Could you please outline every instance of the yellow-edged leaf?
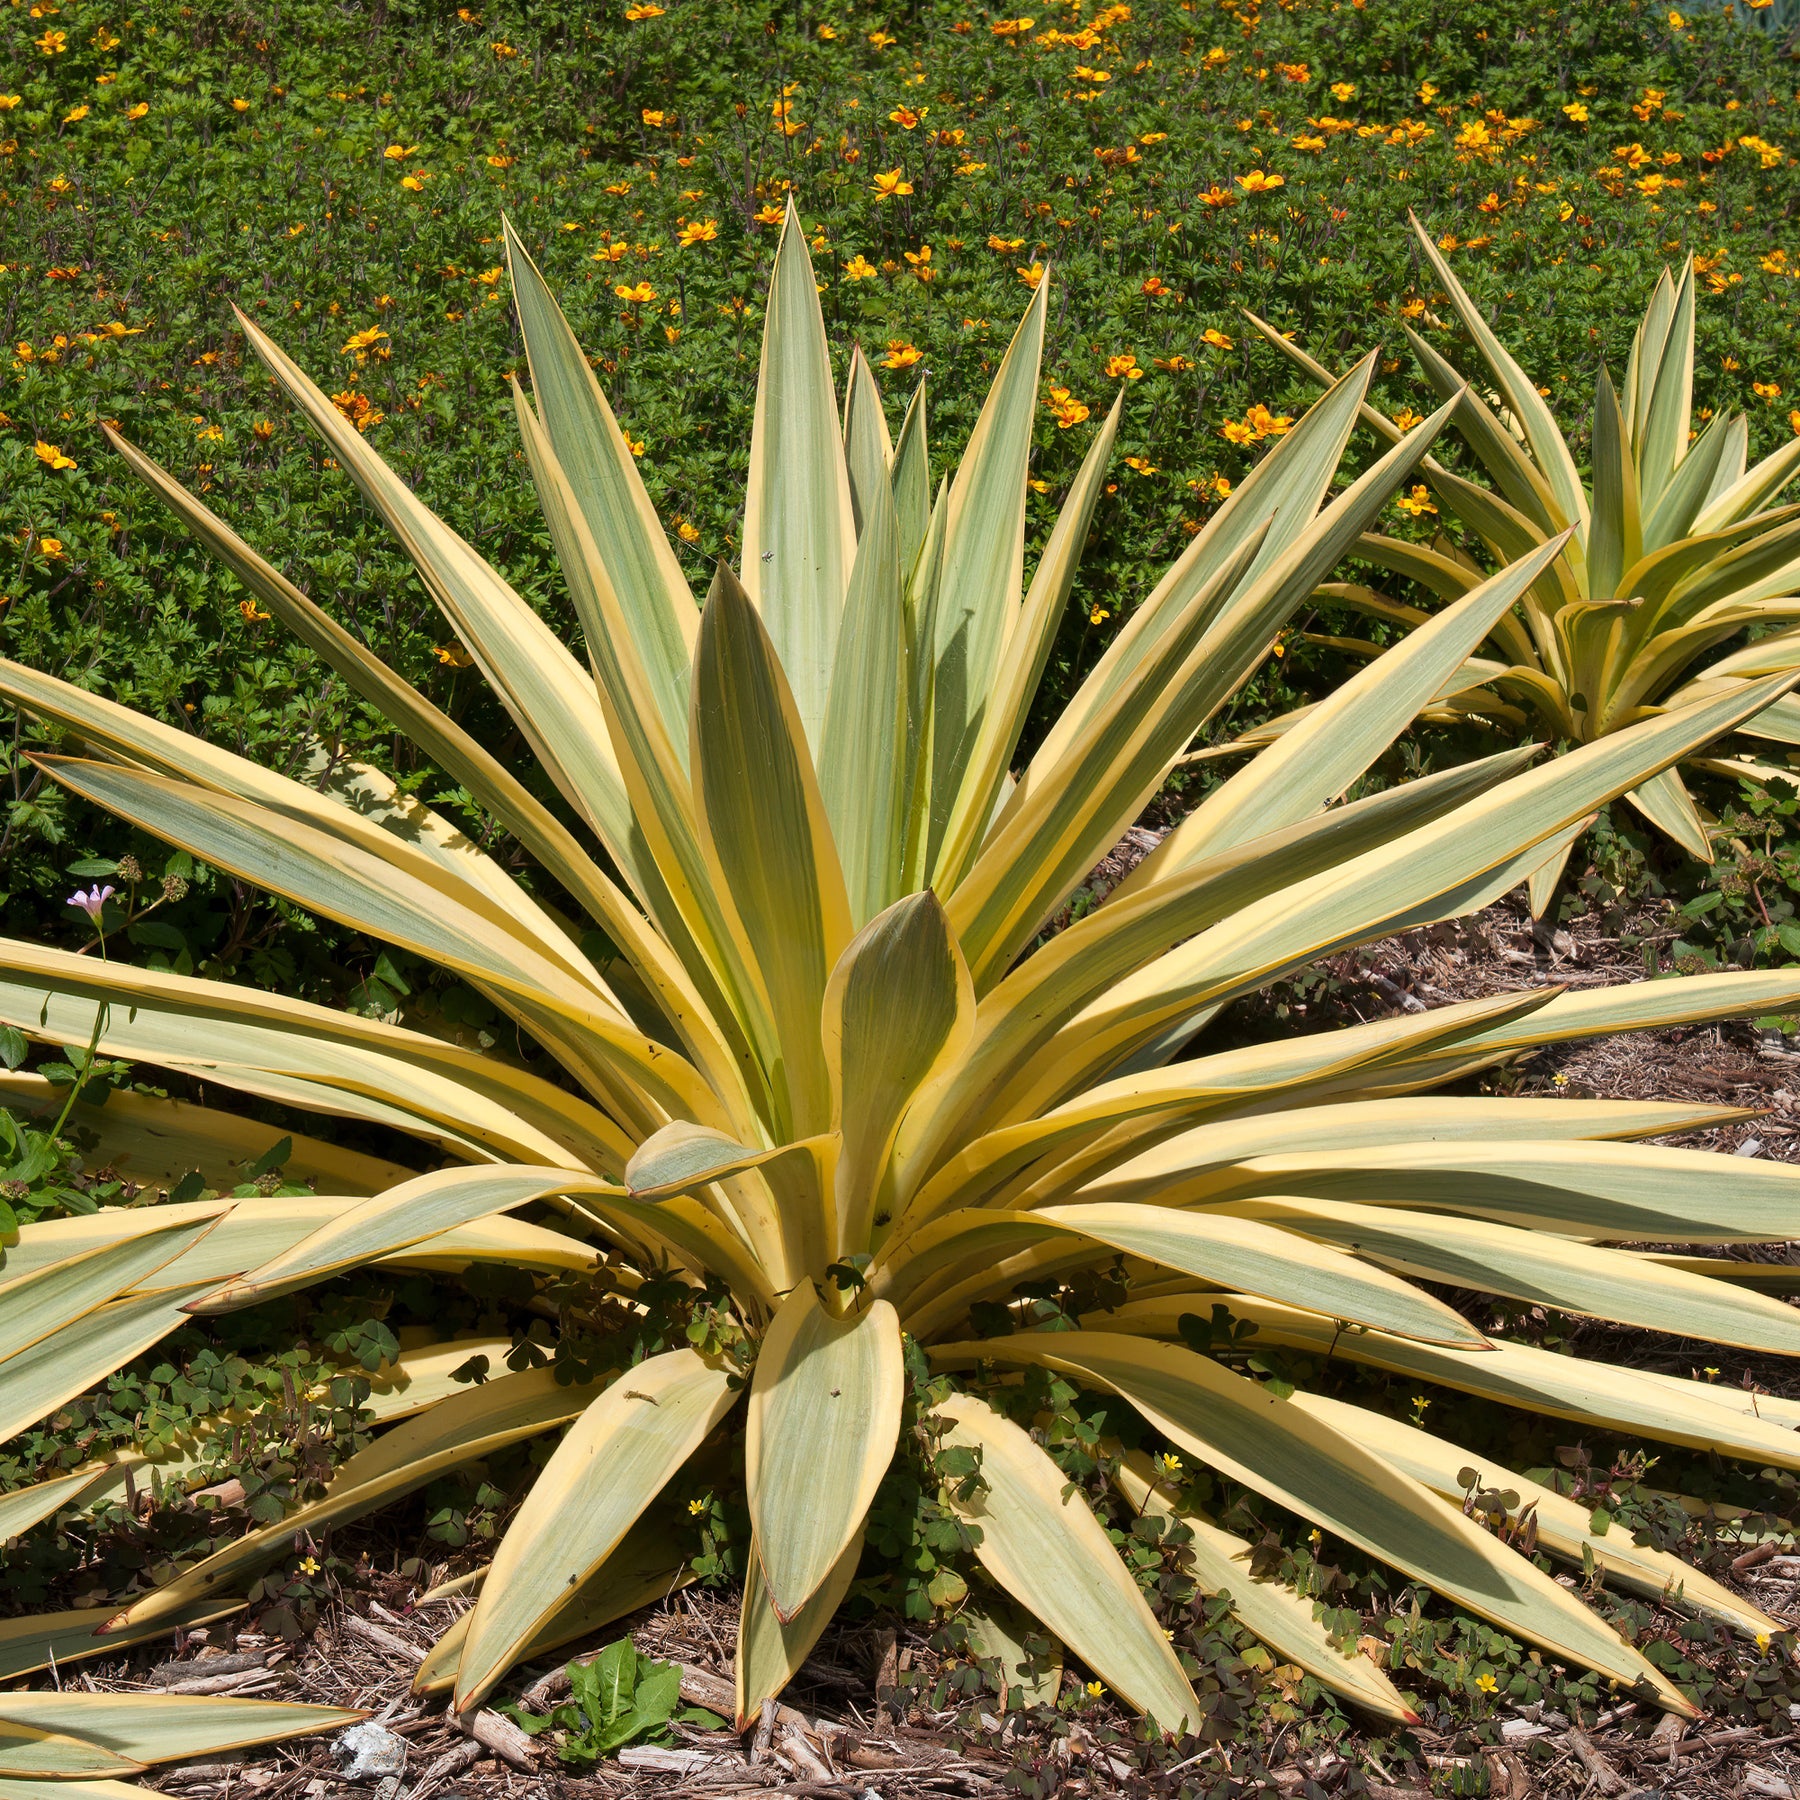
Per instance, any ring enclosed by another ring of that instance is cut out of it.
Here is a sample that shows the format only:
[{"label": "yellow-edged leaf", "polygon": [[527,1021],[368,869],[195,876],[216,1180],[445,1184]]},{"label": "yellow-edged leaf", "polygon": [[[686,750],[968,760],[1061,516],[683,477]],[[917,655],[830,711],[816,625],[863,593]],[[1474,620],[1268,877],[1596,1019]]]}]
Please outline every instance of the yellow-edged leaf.
[{"label": "yellow-edged leaf", "polygon": [[606,1561],[648,1505],[729,1409],[736,1397],[724,1370],[711,1367],[692,1351],[682,1348],[641,1361],[587,1405],[542,1470],[503,1538],[472,1616],[457,1674],[454,1706],[465,1711],[488,1693],[565,1599]]},{"label": "yellow-edged leaf", "polygon": [[812,1281],[803,1281],[788,1295],[764,1335],[749,1394],[745,1462],[751,1519],[770,1606],[783,1623],[793,1622],[829,1576],[860,1529],[898,1440],[905,1377],[899,1320],[892,1306],[879,1299],[845,1318],[834,1317],[821,1303]]}]

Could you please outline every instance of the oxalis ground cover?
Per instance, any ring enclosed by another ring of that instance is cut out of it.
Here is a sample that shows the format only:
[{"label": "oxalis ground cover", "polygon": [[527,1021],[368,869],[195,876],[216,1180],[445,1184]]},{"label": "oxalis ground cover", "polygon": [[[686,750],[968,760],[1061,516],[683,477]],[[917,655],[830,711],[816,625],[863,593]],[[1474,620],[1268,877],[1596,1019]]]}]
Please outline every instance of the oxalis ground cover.
[{"label": "oxalis ground cover", "polygon": [[[528,597],[561,622],[562,590],[513,425],[505,377],[525,371],[500,238],[503,213],[540,264],[598,370],[692,584],[738,556],[763,301],[790,191],[811,249],[833,347],[860,339],[891,401],[929,370],[934,451],[963,444],[1021,310],[1053,269],[1027,523],[1029,568],[1115,390],[1126,389],[1115,460],[1026,743],[1042,733],[1160,574],[1316,397],[1239,316],[1247,304],[1337,368],[1380,344],[1373,399],[1390,417],[1433,410],[1401,343],[1403,319],[1466,366],[1461,336],[1403,227],[1412,208],[1566,419],[1580,418],[1601,355],[1617,370],[1657,269],[1692,254],[1699,277],[1697,407],[1748,410],[1753,455],[1791,438],[1795,67],[1750,12],[1371,4],[1362,7],[1050,9],[1031,19],[966,12],[632,7],[629,12],[12,8],[0,60],[1,291],[12,363],[0,399],[3,652],[292,773],[306,738],[330,738],[485,835],[483,816],[182,535],[104,445],[107,421],[177,474],[379,654],[510,763],[524,750],[381,526],[250,357],[228,314],[233,299],[320,380],[343,418]],[[1101,1513],[1192,1672],[1204,1716],[1197,1743],[1151,1744],[1086,1669],[1027,1685],[968,1631],[972,1544],[945,1492],[972,1475],[917,1424],[942,1377],[912,1358],[902,1456],[878,1492],[848,1603],[787,1700],[852,1729],[793,1738],[785,1715],[753,1765],[692,1719],[671,1729],[701,1757],[633,1771],[575,1761],[485,1726],[499,1761],[471,1760],[437,1710],[403,1698],[415,1666],[469,1601],[420,1597],[481,1565],[550,1449],[538,1440],[455,1471],[370,1523],[298,1538],[237,1614],[60,1679],[118,1691],[199,1682],[389,1713],[417,1747],[407,1788],[795,1789],[1239,1792],[1782,1792],[1797,1682],[1785,1633],[1765,1641],[1603,1588],[1592,1545],[1568,1580],[1707,1715],[1685,1753],[1656,1716],[1203,1469],[1164,1468],[1404,1694],[1417,1724],[1373,1724],[1191,1590],[1181,1537],[1107,1494],[1126,1409],[1041,1370],[1011,1402]],[[115,1606],[309,1497],[370,1434],[370,1402],[400,1348],[464,1334],[490,1373],[627,1339],[635,1353],[727,1342],[730,1322],[672,1282],[600,1317],[585,1345],[549,1330],[568,1296],[519,1272],[481,1264],[457,1279],[368,1270],[184,1328],[105,1385],[0,1447],[0,1494],[125,1447],[190,1446],[180,1481],[132,1481],[98,1509],[48,1517],[0,1552],[0,1612]],[[1558,920],[1536,932],[1510,910],[1324,962],[1228,1014],[1218,1041],[1389,1016],[1516,987],[1786,963],[1799,948],[1791,803],[1742,795],[1713,870],[1688,865],[1609,810],[1577,859]],[[9,934],[79,948],[96,935],[69,888],[113,885],[109,954],[361,1009],[483,1048],[513,1049],[513,1026],[472,987],[177,853],[46,784],[24,753],[60,740],[19,722],[0,866]],[[1792,1477],[1487,1407],[1449,1390],[1259,1344],[1246,1319],[1198,1310],[1187,1340],[1280,1391],[1302,1384],[1426,1426],[1579,1499],[1594,1530],[1680,1553],[1786,1625],[1793,1605]],[[263,1104],[254,1143],[95,1156],[103,1091],[216,1095],[74,1046],[41,1091],[21,1082],[6,1204],[27,1223],[130,1200],[321,1193],[396,1151],[396,1139],[346,1125],[335,1164],[292,1150],[301,1117]],[[1481,1078],[1491,1093],[1683,1099],[1771,1108],[1681,1140],[1793,1158],[1781,1016],[1549,1057]],[[691,1469],[669,1493],[668,1526],[693,1587],[631,1620],[643,1650],[686,1666],[685,1700],[722,1706],[750,1528],[738,1489]],[[1790,1396],[1784,1365],[1442,1288],[1476,1322],[1555,1350]],[[1217,736],[1319,695],[1356,666],[1332,641],[1367,629],[1321,609],[1238,695]],[[305,1740],[282,1758],[149,1776],[172,1792],[303,1791],[333,1766]],[[1105,1280],[1022,1291],[1011,1322],[1100,1321],[1125,1290]],[[1494,746],[1473,731],[1403,739],[1372,784],[1453,765]],[[1472,1479],[1465,1510],[1530,1548],[1531,1521]],[[1145,828],[1177,819],[1215,779],[1204,763],[1173,779]],[[1410,483],[1382,528],[1429,539],[1433,503]],[[60,1149],[43,1132],[77,1078],[85,1085]],[[554,1657],[509,1679],[549,1707]],[[1078,919],[1144,843],[1073,898]],[[1668,1491],[1747,1510],[1696,1520]],[[9,1030],[6,1060],[47,1066]],[[1346,479],[1379,448],[1354,439]]]}]

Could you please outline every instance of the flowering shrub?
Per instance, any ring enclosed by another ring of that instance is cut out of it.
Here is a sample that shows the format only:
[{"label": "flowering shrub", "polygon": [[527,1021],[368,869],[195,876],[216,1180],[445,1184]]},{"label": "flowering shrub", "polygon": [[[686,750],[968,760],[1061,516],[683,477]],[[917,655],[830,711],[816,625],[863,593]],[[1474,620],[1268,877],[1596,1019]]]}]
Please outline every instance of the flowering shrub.
[{"label": "flowering shrub", "polygon": [[[113,419],[283,562],[300,563],[379,654],[481,733],[505,729],[393,550],[253,371],[227,318],[234,297],[332,382],[337,407],[527,594],[541,601],[555,582],[507,420],[506,376],[519,366],[497,233],[506,210],[567,300],[692,574],[735,550],[760,303],[788,186],[799,196],[834,341],[855,333],[884,370],[929,375],[945,402],[933,439],[961,441],[1025,292],[1055,266],[1030,530],[1039,539],[1075,466],[1077,426],[1129,382],[1117,477],[1102,500],[1085,566],[1108,600],[1069,610],[1042,702],[1057,706],[1165,564],[1308,401],[1307,384],[1239,324],[1246,303],[1322,351],[1383,341],[1375,398],[1391,416],[1422,398],[1400,349],[1399,319],[1463,348],[1399,226],[1416,207],[1479,302],[1505,305],[1520,359],[1585,392],[1598,350],[1621,362],[1634,318],[1615,302],[1690,247],[1716,300],[1702,312],[1696,403],[1748,409],[1755,454],[1790,434],[1792,287],[1800,268],[1777,238],[1796,193],[1793,82],[1768,38],[1715,11],[1504,4],[1476,11],[1441,0],[1192,9],[1164,0],[1000,18],[960,4],[818,10],[801,32],[789,8],[470,6],[440,16],[400,4],[352,37],[338,9],[302,0],[276,35],[156,0],[135,10],[0,14],[0,182],[9,224],[0,281],[0,648],[271,762],[311,731],[382,761],[390,738],[349,694],[309,678],[312,660],[120,478],[98,428]],[[395,1006],[418,972],[175,858],[184,897],[133,929],[140,955]],[[42,786],[9,746],[0,894],[11,930],[76,932],[61,904],[74,866],[91,882],[127,851],[170,859]],[[1325,653],[1302,644],[1240,698],[1236,721],[1293,701]],[[1426,535],[1440,522],[1408,494],[1391,528]],[[396,773],[454,810],[459,796],[403,761]]]}]

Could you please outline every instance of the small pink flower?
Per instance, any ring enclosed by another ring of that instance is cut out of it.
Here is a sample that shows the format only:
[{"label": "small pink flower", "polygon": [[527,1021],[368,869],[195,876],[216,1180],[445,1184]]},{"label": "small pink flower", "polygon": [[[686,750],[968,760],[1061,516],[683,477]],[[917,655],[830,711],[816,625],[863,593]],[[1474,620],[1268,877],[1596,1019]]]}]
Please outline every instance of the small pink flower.
[{"label": "small pink flower", "polygon": [[103,888],[96,884],[91,890],[85,893],[79,890],[69,897],[67,904],[82,909],[97,926],[106,901],[114,896],[115,890],[110,884]]}]

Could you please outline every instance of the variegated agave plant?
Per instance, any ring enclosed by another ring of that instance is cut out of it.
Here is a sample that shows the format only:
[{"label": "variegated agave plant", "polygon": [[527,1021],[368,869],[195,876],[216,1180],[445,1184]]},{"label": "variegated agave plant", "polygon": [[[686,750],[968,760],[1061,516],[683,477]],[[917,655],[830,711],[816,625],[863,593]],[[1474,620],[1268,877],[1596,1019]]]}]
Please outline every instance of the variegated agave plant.
[{"label": "variegated agave plant", "polygon": [[[893,446],[868,364],[852,356],[841,421],[811,266],[790,210],[768,305],[739,576],[722,567],[696,606],[578,344],[516,238],[507,243],[535,395],[517,417],[592,666],[577,659],[247,319],[255,349],[382,515],[561,793],[568,820],[391,673],[142,454],[120,452],[255,595],[514,836],[617,950],[606,966],[472,844],[370,769],[309,786],[23,667],[0,668],[0,691],[88,747],[42,764],[64,786],[236,875],[453,970],[491,997],[563,1070],[556,1081],[402,1028],[264,992],[0,943],[0,1017],[42,1040],[100,1048],[255,1095],[412,1133],[422,1173],[297,1145],[342,1197],[176,1204],[23,1227],[0,1270],[0,1439],[21,1430],[194,1314],[217,1314],[372,1261],[580,1271],[604,1253],[623,1284],[657,1270],[723,1284],[747,1347],[739,1358],[679,1349],[575,1388],[543,1368],[456,1387],[468,1343],[423,1348],[378,1381],[369,1405],[384,1434],[340,1468],[324,1496],[124,1606],[6,1628],[10,1671],[112,1646],[230,1606],[296,1540],[530,1433],[562,1433],[464,1617],[419,1675],[473,1706],[520,1660],[663,1592],[681,1569],[652,1504],[684,1464],[740,1434],[755,1550],[737,1659],[740,1714],[782,1688],[846,1590],[902,1418],[904,1333],[947,1370],[1037,1362],[1129,1401],[1173,1449],[1252,1488],[1515,1634],[1679,1710],[1681,1695],[1589,1609],[1460,1508],[1465,1464],[1536,1505],[1540,1545],[1754,1633],[1770,1621],[1670,1556],[1592,1531],[1580,1508],[1419,1429],[1303,1391],[1286,1398],[1180,1342],[1182,1316],[1222,1303],[1272,1343],[1322,1351],[1578,1422],[1800,1468],[1780,1405],[1487,1337],[1418,1282],[1438,1282],[1770,1353],[1800,1354],[1800,1319],[1723,1264],[1613,1247],[1635,1241],[1761,1242],[1795,1235],[1800,1169],[1642,1144],[1730,1116],[1698,1105],[1413,1096],[1521,1050],[1612,1030],[1722,1017],[1800,1000],[1800,975],[1732,974],[1578,995],[1539,990],[1234,1050],[1187,1047],[1220,1007],[1333,950],[1481,907],[1578,834],[1595,808],[1770,705],[1789,680],[1777,675],[1657,716],[1534,769],[1529,748],[1345,801],[1346,793],[1559,555],[1559,535],[1460,596],[1213,792],[1101,906],[1041,943],[1040,934],[1420,458],[1455,403],[1333,494],[1371,365],[1338,383],[1223,505],[1134,615],[1020,774],[1008,773],[1100,490],[1119,411],[1100,430],[1027,586],[1022,541],[1046,289],[1029,306],[953,479],[931,496],[921,391]],[[979,1491],[955,1491],[987,1574],[1127,1699],[1172,1730],[1199,1719],[1190,1681],[1096,1517],[1033,1438],[971,1391],[940,1406],[943,1441],[979,1454]],[[1196,1518],[1190,1567],[1287,1656],[1379,1713],[1407,1715],[1384,1673],[1333,1646],[1303,1599],[1249,1574],[1247,1546]],[[970,1307],[1122,1258],[1132,1297],[1078,1331],[972,1338]],[[0,1498],[0,1534],[120,1484],[116,1464]],[[1131,1504],[1182,1506],[1135,1457],[1119,1476]],[[172,1126],[226,1144],[242,1121],[187,1105]]]},{"label": "variegated agave plant", "polygon": [[[1428,717],[1481,719],[1583,744],[1655,715],[1800,665],[1800,506],[1773,504],[1800,469],[1800,437],[1748,467],[1746,418],[1720,410],[1696,437],[1692,429],[1696,273],[1690,257],[1678,282],[1664,269],[1635,336],[1621,392],[1601,365],[1591,423],[1592,478],[1586,482],[1534,380],[1515,362],[1416,218],[1414,233],[1486,369],[1485,400],[1410,326],[1403,327],[1422,372],[1442,400],[1463,394],[1452,421],[1493,488],[1471,482],[1427,457],[1420,469],[1438,505],[1477,539],[1496,567],[1533,555],[1549,540],[1569,533],[1562,555],[1542,571],[1428,708]],[[1355,548],[1358,559],[1415,583],[1437,601],[1455,601],[1485,579],[1485,569],[1446,538],[1429,547],[1374,532]],[[1712,860],[1708,822],[1673,766],[1626,796],[1646,819],[1702,861]],[[1689,765],[1709,773],[1800,788],[1800,773],[1710,744],[1698,747]],[[1429,614],[1357,581],[1324,583],[1320,596],[1388,621],[1415,625]],[[1737,727],[1743,735],[1800,746],[1800,704],[1785,697]],[[1568,858],[1567,844],[1536,871],[1530,888],[1535,911],[1546,910]],[[1267,338],[1321,382],[1334,378],[1262,319],[1248,315]],[[1762,634],[1703,667],[1700,659],[1747,632]],[[1370,407],[1363,419],[1390,441],[1403,434]]]}]

